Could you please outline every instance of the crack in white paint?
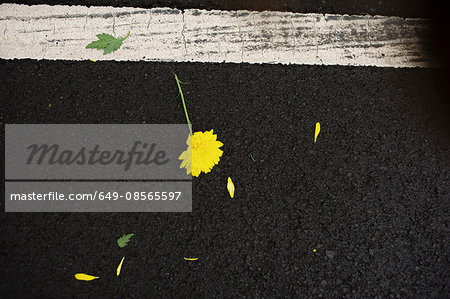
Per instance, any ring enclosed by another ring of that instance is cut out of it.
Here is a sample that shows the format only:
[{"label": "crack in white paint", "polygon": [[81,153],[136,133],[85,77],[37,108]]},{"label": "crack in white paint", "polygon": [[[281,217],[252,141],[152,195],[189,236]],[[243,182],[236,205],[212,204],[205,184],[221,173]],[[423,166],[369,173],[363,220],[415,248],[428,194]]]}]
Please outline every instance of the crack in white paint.
[{"label": "crack in white paint", "polygon": [[241,51],[240,55],[241,61],[242,62],[244,61],[243,57],[244,47],[244,40],[243,35],[241,30],[241,26],[239,18],[239,14],[240,13],[236,12],[236,17],[238,24],[238,30],[241,41]]},{"label": "crack in white paint", "polygon": [[88,13],[85,17],[85,22],[83,27],[83,31],[85,31],[88,21]]},{"label": "crack in white paint", "polygon": [[296,55],[295,54],[296,47],[297,41],[295,32],[295,28],[293,23],[292,16],[289,17],[291,28],[293,30],[291,30],[293,38],[292,37],[293,42],[292,55],[292,59],[294,60]]},{"label": "crack in white paint", "polygon": [[313,27],[314,37],[316,52],[317,53],[315,55],[317,60],[318,56],[318,31],[316,23],[316,17],[314,17]]},{"label": "crack in white paint", "polygon": [[149,17],[149,18],[146,29],[149,30],[150,25],[152,18],[152,16],[150,12],[148,13]]},{"label": "crack in white paint", "polygon": [[112,27],[113,35],[115,36],[116,35],[115,30],[115,25],[116,13],[113,13],[113,23]]},{"label": "crack in white paint", "polygon": [[184,33],[186,28],[185,15],[183,11],[182,13],[182,20],[183,24],[181,33],[183,40],[184,44],[185,54],[187,57],[187,45],[186,38]]}]

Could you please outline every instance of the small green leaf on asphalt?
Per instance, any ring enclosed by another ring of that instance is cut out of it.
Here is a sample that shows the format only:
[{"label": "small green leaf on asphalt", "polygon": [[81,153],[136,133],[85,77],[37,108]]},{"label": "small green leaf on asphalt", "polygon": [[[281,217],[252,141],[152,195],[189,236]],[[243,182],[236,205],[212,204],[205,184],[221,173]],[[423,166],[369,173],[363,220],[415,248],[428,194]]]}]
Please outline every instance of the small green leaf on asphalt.
[{"label": "small green leaf on asphalt", "polygon": [[125,235],[124,235],[117,240],[118,245],[122,248],[128,245],[129,240],[130,242],[131,237],[135,236],[134,235],[133,233]]},{"label": "small green leaf on asphalt", "polygon": [[108,34],[103,33],[101,34],[96,35],[98,39],[98,40],[92,42],[85,47],[87,48],[93,48],[101,50],[102,48],[104,51],[104,55],[108,54],[115,51],[119,49],[122,44],[122,42],[130,35],[130,31],[125,37],[121,38],[116,38]]}]

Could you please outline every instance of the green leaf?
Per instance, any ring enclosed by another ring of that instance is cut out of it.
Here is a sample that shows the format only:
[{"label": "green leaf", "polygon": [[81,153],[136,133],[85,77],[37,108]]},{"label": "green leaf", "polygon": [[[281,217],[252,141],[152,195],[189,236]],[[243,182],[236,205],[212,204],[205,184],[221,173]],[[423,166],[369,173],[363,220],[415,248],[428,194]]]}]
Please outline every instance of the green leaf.
[{"label": "green leaf", "polygon": [[117,39],[112,36],[113,35],[103,33],[102,34],[98,34],[96,35],[99,40],[112,40]]},{"label": "green leaf", "polygon": [[122,43],[122,40],[115,40],[111,42],[104,48],[104,55],[115,51],[119,49]]},{"label": "green leaf", "polygon": [[121,38],[116,38],[110,35],[105,33],[99,34],[96,35],[98,39],[98,40],[92,42],[85,47],[87,48],[93,48],[101,50],[102,48],[104,51],[104,55],[108,54],[115,51],[119,49],[122,44],[122,42],[130,35],[130,31],[125,37]]},{"label": "green leaf", "polygon": [[135,236],[134,235],[133,233],[125,235],[124,235],[117,240],[118,245],[122,248],[128,245],[129,240],[130,242],[131,237]]}]

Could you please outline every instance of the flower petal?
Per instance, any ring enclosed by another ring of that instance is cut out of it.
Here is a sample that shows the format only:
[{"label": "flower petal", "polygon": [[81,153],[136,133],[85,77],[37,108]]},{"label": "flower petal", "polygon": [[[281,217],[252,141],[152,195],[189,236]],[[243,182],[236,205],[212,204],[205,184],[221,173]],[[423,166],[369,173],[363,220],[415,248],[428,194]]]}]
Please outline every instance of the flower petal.
[{"label": "flower petal", "polygon": [[182,160],[181,165],[180,163],[180,168],[184,168],[186,169],[186,173],[187,175],[191,173],[192,171],[192,136],[190,133],[189,135],[186,142],[186,143],[188,146],[186,150],[187,151],[182,152],[180,156],[179,155],[178,160]]},{"label": "flower petal", "polygon": [[228,177],[227,190],[228,188],[229,193],[231,198],[235,197],[234,196],[235,187],[230,177]]},{"label": "flower petal", "polygon": [[320,129],[320,124],[318,121],[316,124],[315,133],[314,141],[315,143],[318,135],[319,135]]},{"label": "flower petal", "polygon": [[184,257],[185,260],[190,261],[194,261],[199,259],[197,258],[188,258]]},{"label": "flower petal", "polygon": [[77,280],[89,281],[100,278],[98,277],[82,273],[78,273],[74,275]]},{"label": "flower petal", "polygon": [[121,271],[122,265],[125,258],[126,257],[123,257],[120,263],[117,268],[116,273],[118,277]]}]

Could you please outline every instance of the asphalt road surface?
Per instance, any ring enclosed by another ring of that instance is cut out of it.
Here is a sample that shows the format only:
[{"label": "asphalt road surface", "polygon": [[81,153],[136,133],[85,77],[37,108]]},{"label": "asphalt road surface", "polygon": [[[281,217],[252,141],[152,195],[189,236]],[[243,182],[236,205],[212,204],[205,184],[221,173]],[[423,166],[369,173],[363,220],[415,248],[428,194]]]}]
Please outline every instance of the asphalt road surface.
[{"label": "asphalt road surface", "polygon": [[[448,106],[444,70],[424,69],[328,66],[122,62],[0,60],[1,123],[153,123],[157,124],[186,123],[172,70],[181,78],[194,131],[214,130],[223,144],[224,156],[211,173],[193,179],[193,213],[2,213],[1,292],[3,298],[60,298],[239,297],[401,297],[444,298],[450,295],[448,204],[450,170]],[[101,278],[91,282],[76,281],[72,276],[79,272],[91,273]],[[116,238],[127,233],[136,234],[126,248],[118,248]],[[225,186],[230,175],[236,186],[235,198],[231,200]],[[313,143],[315,122],[323,125],[317,143]],[[126,256],[121,275],[116,277],[115,270],[122,256]],[[183,259],[191,256],[199,257],[196,262]]]}]

